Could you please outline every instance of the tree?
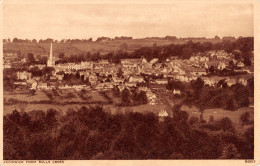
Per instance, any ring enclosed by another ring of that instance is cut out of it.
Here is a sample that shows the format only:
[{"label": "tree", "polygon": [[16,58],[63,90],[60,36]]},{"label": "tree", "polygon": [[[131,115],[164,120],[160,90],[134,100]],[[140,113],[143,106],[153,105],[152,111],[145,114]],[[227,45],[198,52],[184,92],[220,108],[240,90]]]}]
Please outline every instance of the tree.
[{"label": "tree", "polygon": [[122,91],[121,96],[121,98],[123,105],[129,105],[131,101],[130,98],[130,91],[126,88]]},{"label": "tree", "polygon": [[219,40],[220,38],[220,37],[216,35],[215,38],[215,39]]},{"label": "tree", "polygon": [[234,70],[235,66],[234,62],[232,60],[230,61],[229,62],[228,67],[232,70]]},{"label": "tree", "polygon": [[240,121],[242,124],[243,125],[247,125],[252,124],[252,121],[250,119],[250,113],[248,112],[243,113],[240,117]]},{"label": "tree", "polygon": [[189,120],[189,124],[191,125],[195,124],[199,122],[199,118],[194,116],[192,116]]},{"label": "tree", "polygon": [[243,57],[245,66],[251,66],[252,63],[251,62],[250,58],[247,56],[245,56]]},{"label": "tree", "polygon": [[166,86],[167,89],[171,90],[176,89],[183,90],[185,86],[183,84],[181,81],[169,80],[167,85]]},{"label": "tree", "polygon": [[239,38],[236,43],[237,43],[237,45],[238,49],[243,53],[241,54],[246,54],[253,51],[254,47],[254,38],[252,37],[241,37],[243,38]]},{"label": "tree", "polygon": [[20,111],[19,113],[16,109],[11,113],[13,114],[10,114],[9,118],[13,121],[19,124],[20,124],[21,118]]},{"label": "tree", "polygon": [[37,90],[33,89],[29,91],[31,92],[30,93],[32,96],[35,95],[36,91]]},{"label": "tree", "polygon": [[118,86],[114,86],[113,91],[113,93],[115,97],[119,97],[120,95],[120,88],[119,90]]},{"label": "tree", "polygon": [[80,79],[80,75],[79,71],[77,71],[75,77],[77,78],[75,79]]},{"label": "tree", "polygon": [[211,115],[209,119],[208,123],[213,123],[214,121],[214,116]]},{"label": "tree", "polygon": [[229,40],[224,40],[223,43],[223,48],[226,52],[231,53],[232,52],[234,48],[232,48],[232,42]]},{"label": "tree", "polygon": [[[204,122],[203,115],[204,111],[210,103],[209,99],[213,98],[212,97],[211,93],[206,89],[203,89],[199,90],[195,90],[196,95],[194,96],[198,98],[196,102],[195,103],[195,104],[201,113],[200,116],[200,121],[203,122]],[[204,85],[198,80],[197,86],[194,87],[198,87],[196,88],[200,89],[201,85]]]},{"label": "tree", "polygon": [[32,53],[28,53],[27,56],[27,62],[31,64],[35,63],[35,58],[33,54]]},{"label": "tree", "polygon": [[234,127],[232,121],[229,119],[231,118],[225,117],[223,118],[219,121],[219,126],[225,131],[234,131]]},{"label": "tree", "polygon": [[59,59],[63,60],[65,56],[65,54],[64,53],[60,53],[59,55]]},{"label": "tree", "polygon": [[240,50],[235,50],[232,52],[234,55],[236,60],[240,60],[242,58],[242,54]]},{"label": "tree", "polygon": [[248,107],[249,105],[249,92],[247,88],[242,85],[238,84],[237,87],[235,85],[234,93],[235,93],[234,97],[237,103],[240,107]]},{"label": "tree", "polygon": [[183,50],[182,58],[185,59],[190,59],[191,55],[192,57],[193,52],[192,48],[188,47],[184,47]]},{"label": "tree", "polygon": [[250,98],[251,97],[255,96],[254,95],[254,77],[253,77],[249,79],[248,78],[247,84],[248,82],[247,86]]},{"label": "tree", "polygon": [[43,75],[50,75],[55,69],[52,67],[44,67],[42,70]]},{"label": "tree", "polygon": [[222,80],[219,80],[216,86],[218,87],[222,87],[225,82],[225,79],[220,79]]},{"label": "tree", "polygon": [[28,114],[27,112],[24,112],[21,117],[21,126],[23,126],[27,128],[28,129],[30,129],[31,123],[31,118]]},{"label": "tree", "polygon": [[211,65],[209,69],[209,71],[210,73],[214,73],[215,71],[214,66]]},{"label": "tree", "polygon": [[57,119],[58,112],[55,110],[51,108],[52,109],[48,109],[46,112],[45,118],[45,122],[48,128],[51,129],[56,126],[58,122]]},{"label": "tree", "polygon": [[221,155],[220,158],[221,159],[239,159],[241,155],[239,153],[237,149],[234,144],[225,144]]},{"label": "tree", "polygon": [[142,104],[147,104],[148,103],[148,99],[146,95],[146,92],[142,91],[141,91],[138,96],[138,101]]},{"label": "tree", "polygon": [[117,73],[117,77],[121,77],[122,78],[124,73],[123,72],[122,68],[119,68]]},{"label": "tree", "polygon": [[42,56],[44,57],[41,57],[41,59],[40,63],[42,64],[46,64],[48,59],[46,56]]},{"label": "tree", "polygon": [[18,43],[19,41],[19,39],[15,38],[14,38],[12,42],[14,43]]},{"label": "tree", "polygon": [[226,103],[226,107],[224,107],[228,110],[230,110],[234,111],[236,109],[234,101],[232,98],[227,98]]},{"label": "tree", "polygon": [[174,121],[179,123],[180,122],[186,122],[188,120],[188,116],[189,116],[187,112],[186,111],[182,111],[181,109],[182,105],[180,104],[176,104],[178,105],[174,105],[174,107],[172,109],[173,119]]},{"label": "tree", "polygon": [[204,82],[200,77],[198,78],[194,81],[191,81],[191,85],[194,91],[199,91],[203,88],[204,84]]}]

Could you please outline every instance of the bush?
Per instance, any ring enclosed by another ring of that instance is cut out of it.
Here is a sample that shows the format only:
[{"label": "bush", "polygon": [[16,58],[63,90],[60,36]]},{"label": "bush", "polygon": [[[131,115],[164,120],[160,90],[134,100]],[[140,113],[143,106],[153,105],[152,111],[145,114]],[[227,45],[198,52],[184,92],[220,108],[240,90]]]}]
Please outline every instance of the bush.
[{"label": "bush", "polygon": [[45,91],[44,92],[49,99],[52,100],[54,99],[52,94]]},{"label": "bush", "polygon": [[242,125],[248,125],[253,123],[251,119],[250,121],[250,113],[248,112],[243,113],[240,117],[240,121]]},{"label": "bush", "polygon": [[35,96],[36,91],[37,90],[33,89],[28,92],[33,96],[34,94]]},{"label": "bush", "polygon": [[207,130],[213,131],[217,131],[221,129],[218,125],[214,124],[209,124],[205,123],[201,125],[200,128],[209,129]]},{"label": "bush", "polygon": [[214,121],[214,116],[212,114],[209,119],[208,123],[213,123]]},{"label": "bush", "polygon": [[234,127],[232,121],[229,119],[231,118],[225,117],[219,121],[218,124],[224,131],[234,131]]},{"label": "bush", "polygon": [[66,99],[75,98],[76,96],[72,93],[71,92],[66,95]]},{"label": "bush", "polygon": [[195,124],[199,122],[199,118],[197,117],[192,116],[189,121],[190,126],[191,125]]}]

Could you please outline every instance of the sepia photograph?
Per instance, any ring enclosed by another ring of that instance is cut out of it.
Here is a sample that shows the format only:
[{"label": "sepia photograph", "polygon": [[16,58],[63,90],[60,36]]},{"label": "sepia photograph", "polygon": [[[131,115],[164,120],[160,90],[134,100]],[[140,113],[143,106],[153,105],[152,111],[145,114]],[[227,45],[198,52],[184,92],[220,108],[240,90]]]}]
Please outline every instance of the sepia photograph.
[{"label": "sepia photograph", "polygon": [[3,161],[35,160],[146,160],[241,160],[255,162],[254,129],[254,3],[223,3],[192,2],[152,3],[88,3],[82,1],[78,3],[63,3],[57,0],[53,2],[33,1],[26,3],[11,0],[2,2],[3,52],[2,63],[3,75]]}]

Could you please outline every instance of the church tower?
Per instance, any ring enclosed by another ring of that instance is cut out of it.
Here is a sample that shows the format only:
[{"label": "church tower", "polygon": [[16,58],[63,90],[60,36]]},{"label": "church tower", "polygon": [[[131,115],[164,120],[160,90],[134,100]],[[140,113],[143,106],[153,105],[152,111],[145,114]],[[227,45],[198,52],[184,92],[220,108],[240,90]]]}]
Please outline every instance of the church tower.
[{"label": "church tower", "polygon": [[53,59],[53,52],[52,47],[52,43],[51,41],[50,50],[50,56],[48,61],[47,64],[48,67],[54,67],[55,63],[55,61]]}]

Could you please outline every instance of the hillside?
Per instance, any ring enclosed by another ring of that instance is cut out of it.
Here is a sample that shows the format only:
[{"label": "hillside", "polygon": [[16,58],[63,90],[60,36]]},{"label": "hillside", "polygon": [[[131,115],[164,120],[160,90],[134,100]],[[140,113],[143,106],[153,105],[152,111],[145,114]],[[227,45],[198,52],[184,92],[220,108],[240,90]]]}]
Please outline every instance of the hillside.
[{"label": "hillside", "polygon": [[[97,42],[75,43],[54,43],[53,46],[53,50],[55,55],[59,55],[60,53],[64,53],[67,55],[79,54],[84,52],[88,52],[92,53],[99,52],[102,54],[113,52],[117,51],[121,49],[128,52],[132,52],[137,49],[143,47],[149,46],[153,46],[155,44],[158,46],[160,46],[172,44],[182,44],[187,42],[187,40],[182,40],[180,39],[171,41],[171,40],[160,39],[156,38],[146,38],[144,39],[121,40],[105,41]],[[49,49],[50,45],[49,43],[8,43],[4,44],[4,52],[21,52],[22,55],[27,55],[28,53],[32,53],[35,55],[45,55],[49,53]],[[222,42],[222,40],[210,39],[194,39],[193,42],[210,42],[215,43]]]}]

